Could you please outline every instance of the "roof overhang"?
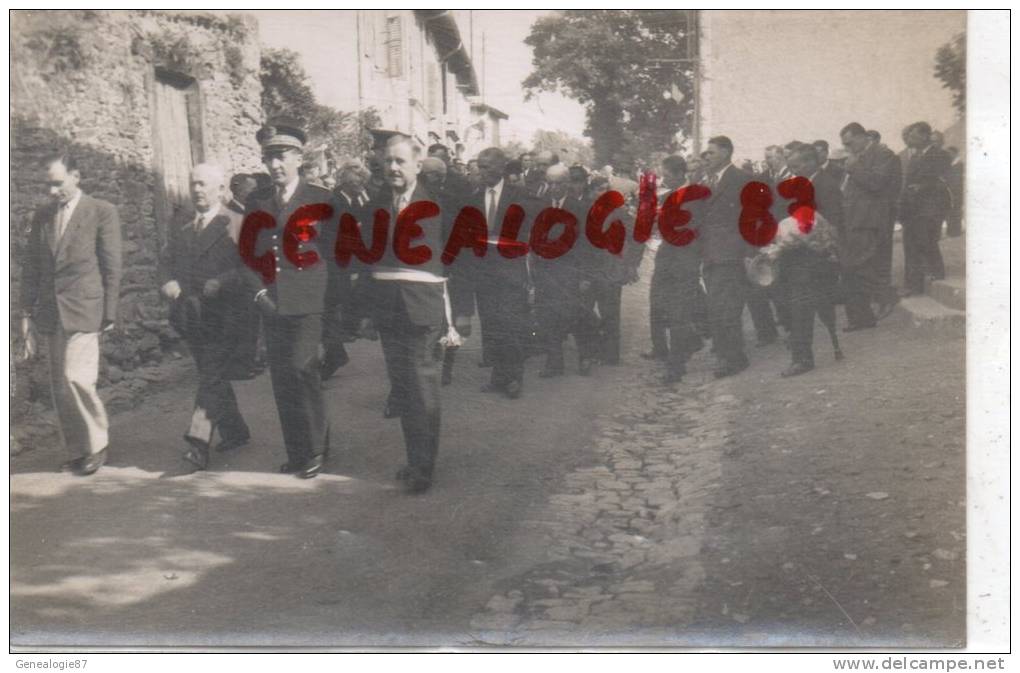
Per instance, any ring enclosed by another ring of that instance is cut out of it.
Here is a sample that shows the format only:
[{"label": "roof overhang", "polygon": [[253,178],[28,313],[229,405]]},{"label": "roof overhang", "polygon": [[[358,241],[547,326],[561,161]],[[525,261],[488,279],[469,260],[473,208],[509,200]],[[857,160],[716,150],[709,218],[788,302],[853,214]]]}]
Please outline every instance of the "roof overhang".
[{"label": "roof overhang", "polygon": [[458,85],[465,95],[477,95],[479,88],[476,74],[468,50],[464,44],[455,20],[449,10],[415,10],[415,15],[423,22],[437,52],[440,61],[446,64],[447,70],[455,75]]}]

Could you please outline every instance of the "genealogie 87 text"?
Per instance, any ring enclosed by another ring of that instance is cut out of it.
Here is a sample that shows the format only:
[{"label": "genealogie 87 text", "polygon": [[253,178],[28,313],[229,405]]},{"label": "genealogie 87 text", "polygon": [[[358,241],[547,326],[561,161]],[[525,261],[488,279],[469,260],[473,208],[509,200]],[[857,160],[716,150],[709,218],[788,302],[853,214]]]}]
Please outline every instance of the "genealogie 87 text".
[{"label": "genealogie 87 text", "polygon": [[[708,186],[697,184],[681,187],[666,196],[660,207],[656,193],[656,177],[650,173],[640,180],[637,210],[631,230],[634,242],[641,244],[649,240],[656,224],[664,243],[685,247],[697,238],[696,219],[688,205],[708,200],[713,194]],[[581,224],[573,213],[549,205],[536,216],[526,241],[518,240],[527,215],[523,206],[514,203],[505,212],[496,247],[499,255],[509,260],[532,253],[545,259],[555,259],[569,252],[579,237]],[[333,257],[338,265],[345,267],[354,259],[369,266],[381,260],[390,239],[391,213],[386,209],[376,209],[371,225],[369,243],[363,237],[361,224],[349,213],[341,213]],[[740,220],[734,223],[746,243],[760,247],[770,244],[779,228],[771,207],[775,201],[768,184],[752,180],[742,188]],[[419,222],[440,216],[442,210],[435,201],[414,201],[398,213],[391,240],[395,256],[407,265],[421,265],[431,260],[435,251],[425,245],[414,245],[414,241],[425,234]],[[283,234],[283,256],[299,270],[317,264],[321,259],[315,250],[300,251],[301,245],[320,235],[314,224],[336,217],[333,206],[325,203],[300,206],[288,219]],[[591,245],[612,254],[621,254],[628,231],[621,219],[606,220],[627,203],[624,194],[611,189],[598,197],[590,207],[584,223],[584,233]],[[489,232],[485,216],[475,207],[465,206],[457,213],[440,258],[445,265],[452,264],[466,247],[478,258],[487,255]],[[255,253],[259,231],[279,226],[269,212],[257,211],[245,216],[238,244],[243,263],[260,274],[266,282],[274,282],[277,262],[274,252]],[[792,202],[786,207],[803,234],[809,233],[813,225],[816,209],[813,186],[809,179],[797,176],[778,184],[779,196]],[[553,238],[553,231],[560,225],[564,228]]]}]

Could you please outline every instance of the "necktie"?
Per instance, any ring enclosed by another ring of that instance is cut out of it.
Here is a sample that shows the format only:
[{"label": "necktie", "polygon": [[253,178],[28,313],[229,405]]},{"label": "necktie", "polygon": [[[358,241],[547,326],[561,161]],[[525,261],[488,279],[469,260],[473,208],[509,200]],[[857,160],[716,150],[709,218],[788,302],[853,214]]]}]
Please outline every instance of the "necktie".
[{"label": "necktie", "polygon": [[58,208],[57,215],[57,241],[59,242],[64,234],[67,222],[67,214],[69,210],[69,204],[63,204]]},{"label": "necktie", "polygon": [[495,222],[497,202],[496,197],[496,190],[490,187],[488,194],[488,204],[486,212],[486,219],[488,224],[490,225]]}]

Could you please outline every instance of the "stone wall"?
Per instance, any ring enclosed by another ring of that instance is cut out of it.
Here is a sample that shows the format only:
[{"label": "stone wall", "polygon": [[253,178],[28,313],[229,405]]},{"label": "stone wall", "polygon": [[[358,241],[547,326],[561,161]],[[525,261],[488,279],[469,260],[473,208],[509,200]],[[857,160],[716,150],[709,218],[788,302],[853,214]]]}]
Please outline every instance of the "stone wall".
[{"label": "stone wall", "polygon": [[[166,323],[166,307],[157,294],[156,261],[167,223],[156,217],[160,178],[155,167],[151,94],[157,66],[194,77],[200,92],[205,160],[220,163],[228,172],[260,170],[259,149],[253,137],[261,121],[259,67],[260,50],[254,18],[190,12],[150,11],[15,11],[11,19],[11,258],[12,316],[17,316],[20,269],[18,262],[26,240],[31,211],[48,198],[40,159],[49,152],[69,148],[80,161],[83,191],[116,204],[122,221],[125,257],[118,331],[104,339],[103,384],[132,377],[132,372],[161,361],[177,346],[177,337]],[[15,412],[40,408],[32,400],[48,400],[44,365],[18,366]]]}]

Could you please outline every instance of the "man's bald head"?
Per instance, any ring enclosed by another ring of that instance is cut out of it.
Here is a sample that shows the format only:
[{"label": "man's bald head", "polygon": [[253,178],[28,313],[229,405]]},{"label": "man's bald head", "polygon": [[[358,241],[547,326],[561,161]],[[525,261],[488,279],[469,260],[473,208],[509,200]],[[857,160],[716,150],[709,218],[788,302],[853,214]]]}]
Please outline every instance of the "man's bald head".
[{"label": "man's bald head", "polygon": [[503,179],[506,165],[508,158],[501,148],[491,147],[485,149],[480,152],[477,158],[477,164],[481,183],[487,187],[495,187]]},{"label": "man's bald head", "polygon": [[570,173],[569,168],[562,164],[556,164],[546,169],[546,181],[548,185],[548,194],[550,198],[557,201],[565,196],[568,190]]},{"label": "man's bald head", "polygon": [[445,177],[447,170],[446,165],[440,158],[433,156],[425,158],[422,162],[422,173],[435,173]]},{"label": "man's bald head", "polygon": [[420,174],[420,178],[429,190],[435,193],[441,189],[446,176],[447,171],[446,164],[438,157],[433,156],[425,158],[422,162],[422,166]]},{"label": "man's bald head", "polygon": [[209,163],[197,164],[192,170],[190,178],[190,188],[192,200],[195,207],[199,212],[205,212],[218,208],[222,203],[226,188],[226,181],[225,172],[220,166]]},{"label": "man's bald head", "polygon": [[557,164],[549,167],[546,171],[546,179],[548,183],[559,182],[565,182],[569,180],[569,168],[562,164]]},{"label": "man's bald head", "polygon": [[555,155],[551,151],[545,150],[540,152],[536,155],[535,162],[536,168],[542,171],[546,171],[551,166],[557,163]]}]

